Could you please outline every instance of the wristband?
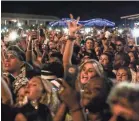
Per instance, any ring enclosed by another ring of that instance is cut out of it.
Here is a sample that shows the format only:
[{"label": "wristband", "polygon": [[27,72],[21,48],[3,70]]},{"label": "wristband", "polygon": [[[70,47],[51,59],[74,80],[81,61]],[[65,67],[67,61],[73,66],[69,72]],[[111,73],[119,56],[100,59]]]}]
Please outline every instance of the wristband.
[{"label": "wristband", "polygon": [[70,110],[70,112],[76,112],[83,109],[82,107],[78,107],[78,108]]},{"label": "wristband", "polygon": [[68,40],[69,40],[73,41],[77,38],[73,36],[68,36]]}]

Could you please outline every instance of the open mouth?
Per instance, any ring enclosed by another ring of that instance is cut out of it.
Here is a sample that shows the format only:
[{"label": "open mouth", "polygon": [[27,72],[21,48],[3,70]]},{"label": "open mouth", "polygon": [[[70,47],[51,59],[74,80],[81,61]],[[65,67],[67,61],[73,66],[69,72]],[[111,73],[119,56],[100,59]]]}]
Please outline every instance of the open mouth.
[{"label": "open mouth", "polygon": [[10,64],[9,63],[5,63],[5,67],[10,67]]}]

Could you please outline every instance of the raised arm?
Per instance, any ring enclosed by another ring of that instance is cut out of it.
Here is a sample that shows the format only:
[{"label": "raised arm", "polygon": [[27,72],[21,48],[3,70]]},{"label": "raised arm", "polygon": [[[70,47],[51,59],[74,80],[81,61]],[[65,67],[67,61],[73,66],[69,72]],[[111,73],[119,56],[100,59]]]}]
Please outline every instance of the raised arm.
[{"label": "raised arm", "polygon": [[77,19],[78,20],[73,20],[73,16],[74,15],[70,14],[70,17],[72,21],[66,23],[68,24],[69,36],[67,41],[66,44],[63,56],[63,64],[65,69],[67,65],[72,64],[71,61],[72,55],[73,53],[74,41],[76,38],[76,33],[79,29],[80,31],[80,27],[81,29],[82,25],[77,26],[79,25],[77,25],[80,18],[79,16]]},{"label": "raised arm", "polygon": [[30,38],[28,41],[26,53],[26,60],[27,62],[32,64],[32,40]]},{"label": "raised arm", "polygon": [[85,116],[83,110],[83,109],[80,104],[80,100],[78,96],[76,91],[71,88],[67,83],[67,82],[63,80],[59,80],[61,85],[62,85],[62,88],[60,88],[59,93],[60,99],[65,103],[69,110],[70,110],[73,121],[85,121]]}]

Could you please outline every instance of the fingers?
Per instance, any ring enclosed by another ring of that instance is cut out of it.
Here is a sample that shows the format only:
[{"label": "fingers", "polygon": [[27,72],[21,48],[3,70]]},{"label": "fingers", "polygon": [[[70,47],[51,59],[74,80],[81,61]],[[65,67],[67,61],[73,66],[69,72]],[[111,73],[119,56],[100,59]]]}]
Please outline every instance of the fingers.
[{"label": "fingers", "polygon": [[65,80],[58,78],[57,82],[58,81],[64,88],[70,88],[70,87]]},{"label": "fingers", "polygon": [[72,14],[70,14],[70,17],[73,21],[74,18]]},{"label": "fingers", "polygon": [[84,25],[79,25],[77,29],[77,31],[81,29],[83,26]]},{"label": "fingers", "polygon": [[76,23],[77,22],[78,23],[80,19],[80,17],[77,17]]}]

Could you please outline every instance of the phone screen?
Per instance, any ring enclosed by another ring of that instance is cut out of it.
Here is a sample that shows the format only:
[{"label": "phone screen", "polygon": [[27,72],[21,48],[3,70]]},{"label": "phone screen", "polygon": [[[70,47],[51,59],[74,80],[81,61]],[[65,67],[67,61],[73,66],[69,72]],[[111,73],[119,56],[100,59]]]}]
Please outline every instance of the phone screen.
[{"label": "phone screen", "polygon": [[58,91],[60,89],[61,85],[58,81],[54,80],[51,81],[51,82],[54,87],[53,88],[54,91]]}]

